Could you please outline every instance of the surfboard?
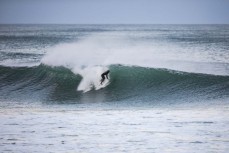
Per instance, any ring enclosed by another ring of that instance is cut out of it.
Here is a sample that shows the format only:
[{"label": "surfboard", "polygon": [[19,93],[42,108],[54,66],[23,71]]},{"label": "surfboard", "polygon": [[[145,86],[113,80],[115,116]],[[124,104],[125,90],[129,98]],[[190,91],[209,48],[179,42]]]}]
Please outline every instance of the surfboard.
[{"label": "surfboard", "polygon": [[103,83],[101,84],[100,80],[98,83],[99,85],[96,86],[96,90],[102,89],[103,88],[110,84],[110,79],[105,79]]}]

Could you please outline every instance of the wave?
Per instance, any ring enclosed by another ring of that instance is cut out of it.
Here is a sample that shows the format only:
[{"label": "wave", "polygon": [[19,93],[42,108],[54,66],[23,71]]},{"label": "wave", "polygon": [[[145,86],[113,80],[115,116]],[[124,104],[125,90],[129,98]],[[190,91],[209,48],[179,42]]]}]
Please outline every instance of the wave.
[{"label": "wave", "polygon": [[[71,70],[63,67],[52,67],[41,64],[41,65],[33,67],[12,67],[0,66],[0,74],[1,72],[0,80],[1,100],[7,100],[11,99],[19,100],[46,101],[51,101],[64,102],[68,101],[80,103],[83,102],[95,102],[130,101],[135,101],[158,103],[162,101],[183,101],[187,102],[207,100],[220,100],[229,98],[229,76],[221,76],[205,74],[200,74],[183,72],[165,69],[146,68],[142,67],[118,65],[109,65],[110,72],[111,70],[109,83],[108,85],[99,90],[95,87],[91,86],[89,91],[85,93],[78,88],[83,81],[83,77],[81,75],[73,73]],[[97,74],[91,72],[90,75],[96,76]]]},{"label": "wave", "polygon": [[[154,35],[150,35],[150,39],[145,38],[148,33],[138,33],[137,37],[133,34],[128,34],[120,32],[105,32],[83,37],[76,42],[64,43],[47,49],[45,55],[32,53],[5,53],[1,52],[0,73],[1,71],[0,82],[1,93],[0,100],[27,100],[47,102],[47,101],[72,102],[82,102],[135,101],[159,103],[162,101],[183,101],[187,102],[194,101],[211,100],[228,99],[229,83],[229,69],[228,56],[227,52],[218,53],[213,50],[205,50],[206,46],[195,45],[176,43],[166,39],[154,39]],[[110,78],[103,86],[100,85],[101,73],[108,69],[111,71]]]}]

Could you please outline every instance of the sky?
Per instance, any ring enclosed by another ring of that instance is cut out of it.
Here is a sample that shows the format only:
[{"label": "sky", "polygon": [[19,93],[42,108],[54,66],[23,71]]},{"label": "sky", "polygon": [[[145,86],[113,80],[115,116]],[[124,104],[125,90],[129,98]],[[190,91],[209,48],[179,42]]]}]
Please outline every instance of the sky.
[{"label": "sky", "polygon": [[15,24],[19,23],[30,24],[229,24],[229,0],[0,0],[0,24]]}]

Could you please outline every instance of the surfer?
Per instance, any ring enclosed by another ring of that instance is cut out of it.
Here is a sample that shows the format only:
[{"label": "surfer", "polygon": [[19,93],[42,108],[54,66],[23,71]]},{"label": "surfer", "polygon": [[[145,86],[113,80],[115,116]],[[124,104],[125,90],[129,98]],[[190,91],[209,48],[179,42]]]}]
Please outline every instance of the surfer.
[{"label": "surfer", "polygon": [[106,71],[105,72],[101,74],[102,79],[101,80],[101,86],[104,81],[105,79],[105,75],[108,80],[108,75],[110,71],[108,70]]}]

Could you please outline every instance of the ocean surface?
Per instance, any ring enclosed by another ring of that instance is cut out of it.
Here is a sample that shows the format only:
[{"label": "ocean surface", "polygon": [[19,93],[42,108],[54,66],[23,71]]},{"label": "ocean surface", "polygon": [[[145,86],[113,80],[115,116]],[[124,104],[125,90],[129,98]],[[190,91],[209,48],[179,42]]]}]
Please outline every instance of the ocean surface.
[{"label": "ocean surface", "polygon": [[[227,153],[229,149],[229,25],[0,25],[0,152],[82,152],[86,153],[129,152],[156,152],[219,153]],[[109,79],[100,85],[101,74],[108,69],[110,70]]]}]

